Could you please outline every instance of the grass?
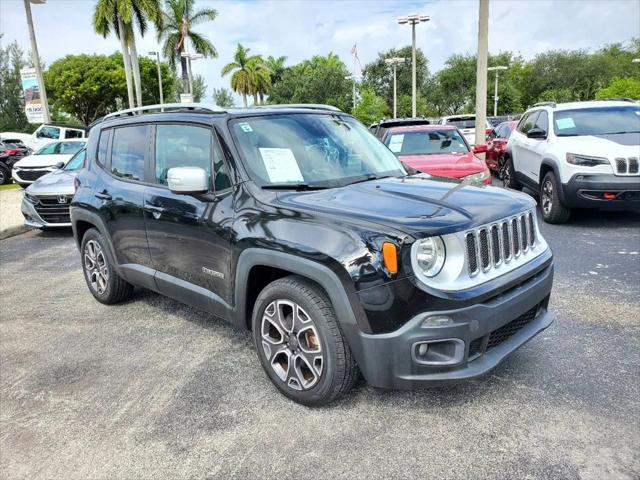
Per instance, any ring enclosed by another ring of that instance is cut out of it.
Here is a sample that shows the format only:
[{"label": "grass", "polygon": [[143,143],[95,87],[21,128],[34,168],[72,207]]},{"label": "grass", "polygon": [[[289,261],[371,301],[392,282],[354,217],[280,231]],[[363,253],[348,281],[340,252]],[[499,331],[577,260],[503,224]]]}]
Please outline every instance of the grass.
[{"label": "grass", "polygon": [[18,189],[21,187],[17,184],[13,183],[9,183],[9,184],[0,185],[0,191],[5,190],[14,189]]}]

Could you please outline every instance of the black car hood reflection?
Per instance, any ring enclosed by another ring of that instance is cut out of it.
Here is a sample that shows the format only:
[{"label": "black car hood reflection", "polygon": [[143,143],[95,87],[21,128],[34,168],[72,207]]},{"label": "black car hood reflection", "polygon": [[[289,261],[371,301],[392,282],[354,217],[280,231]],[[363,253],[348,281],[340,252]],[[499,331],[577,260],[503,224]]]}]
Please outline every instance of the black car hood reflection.
[{"label": "black car hood reflection", "polygon": [[436,234],[444,234],[488,223],[522,211],[535,205],[529,196],[513,191],[482,185],[468,185],[460,181],[423,175],[416,175],[403,178],[389,178],[325,190],[308,192],[278,192],[277,201],[282,207],[309,210],[347,219],[351,217],[358,220],[384,225],[417,237]]}]

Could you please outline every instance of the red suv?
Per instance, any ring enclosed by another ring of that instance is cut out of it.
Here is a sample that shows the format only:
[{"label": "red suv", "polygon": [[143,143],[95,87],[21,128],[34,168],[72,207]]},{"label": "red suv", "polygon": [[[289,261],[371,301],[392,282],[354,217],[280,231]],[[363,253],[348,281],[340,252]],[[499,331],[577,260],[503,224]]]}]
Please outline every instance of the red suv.
[{"label": "red suv", "polygon": [[491,185],[491,174],[484,161],[473,154],[486,151],[486,145],[478,145],[472,150],[464,137],[456,127],[448,125],[420,125],[418,126],[405,126],[389,128],[385,133],[382,139],[383,143],[402,161],[409,166],[419,171],[437,176],[449,177],[459,179],[466,179]]},{"label": "red suv", "polygon": [[506,151],[507,143],[512,131],[516,128],[518,121],[508,121],[501,123],[490,132],[487,142],[486,165],[492,170],[499,173],[504,161],[504,155]]}]

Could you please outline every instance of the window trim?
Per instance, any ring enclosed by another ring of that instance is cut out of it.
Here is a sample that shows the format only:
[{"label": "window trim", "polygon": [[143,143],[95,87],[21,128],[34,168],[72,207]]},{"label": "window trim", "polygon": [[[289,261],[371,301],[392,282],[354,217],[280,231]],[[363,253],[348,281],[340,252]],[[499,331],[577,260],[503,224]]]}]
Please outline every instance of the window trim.
[{"label": "window trim", "polygon": [[[109,163],[110,165],[110,146],[113,128],[109,127],[101,130],[98,137],[97,147],[95,151],[95,156],[94,160],[96,164],[104,168],[106,168]],[[105,133],[107,137],[107,145],[106,149],[104,162],[101,162],[98,158],[100,147],[100,140]]]},{"label": "window trim", "polygon": [[540,109],[538,116],[534,125],[534,128],[536,128],[538,121],[543,114],[546,116],[546,127],[544,130],[547,134],[548,136],[549,132],[549,116],[548,112],[544,109],[542,109],[541,111]]},{"label": "window trim", "polygon": [[[143,123],[136,123],[124,124],[119,126],[109,127],[113,132],[111,133],[108,146],[108,161],[104,169],[109,176],[117,180],[129,183],[141,185],[153,185],[148,182],[146,177],[148,173],[150,134],[151,128],[154,124],[147,122]],[[115,131],[121,128],[142,127],[147,127],[147,132],[146,136],[147,146],[145,150],[145,157],[144,161],[145,163],[144,174],[145,178],[142,180],[137,180],[119,176],[114,174],[111,169],[112,161],[112,153],[113,143],[115,136]]]}]

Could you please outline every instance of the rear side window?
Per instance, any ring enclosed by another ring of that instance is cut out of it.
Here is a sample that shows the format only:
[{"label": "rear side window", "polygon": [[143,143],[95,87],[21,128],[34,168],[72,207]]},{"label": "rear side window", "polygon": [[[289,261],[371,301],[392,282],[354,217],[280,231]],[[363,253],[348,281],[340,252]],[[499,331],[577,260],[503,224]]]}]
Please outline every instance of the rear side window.
[{"label": "rear side window", "polygon": [[65,138],[69,139],[70,138],[83,138],[83,132],[79,130],[66,130],[65,134]]},{"label": "rear side window", "polygon": [[100,134],[100,136],[97,153],[97,159],[98,163],[102,165],[106,165],[107,153],[108,143],[111,130],[103,130]]},{"label": "rear side window", "polygon": [[113,133],[113,140],[111,158],[111,171],[113,175],[132,180],[140,181],[144,180],[145,164],[145,155],[147,151],[147,135],[148,127],[146,126],[136,126],[116,128]]}]

